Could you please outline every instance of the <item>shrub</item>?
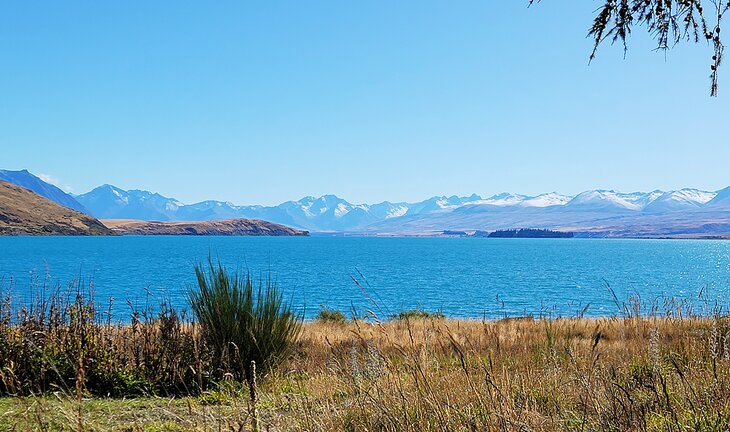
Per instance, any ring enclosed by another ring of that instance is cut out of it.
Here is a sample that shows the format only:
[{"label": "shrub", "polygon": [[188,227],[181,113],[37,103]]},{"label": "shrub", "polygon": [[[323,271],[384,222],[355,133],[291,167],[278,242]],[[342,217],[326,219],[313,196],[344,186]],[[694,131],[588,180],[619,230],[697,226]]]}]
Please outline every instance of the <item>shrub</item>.
[{"label": "shrub", "polygon": [[266,371],[276,367],[293,350],[295,342],[301,330],[302,317],[293,313],[289,304],[284,303],[281,289],[269,278],[265,285],[261,280],[255,290],[249,273],[243,278],[237,273],[229,273],[220,263],[216,264],[209,258],[207,264],[196,264],[195,269],[198,287],[189,291],[189,299],[192,311],[203,332],[204,337],[212,351],[214,363],[220,373],[231,373],[238,379],[251,379],[251,361],[255,361],[258,370]]},{"label": "shrub", "polygon": [[429,312],[419,308],[411,310],[403,311],[397,314],[392,316],[392,318],[397,320],[420,319],[425,319],[429,318],[442,319],[446,316],[441,312]]},{"label": "shrub", "polygon": [[320,306],[320,310],[315,319],[318,321],[329,323],[345,323],[347,320],[346,316],[340,311],[334,309],[330,309],[324,306]]},{"label": "shrub", "polygon": [[[77,386],[93,395],[116,396],[197,394],[209,386],[206,373],[210,364],[207,354],[196,349],[200,345],[194,325],[183,321],[177,312],[164,300],[157,310],[150,305],[144,311],[133,308],[131,325],[111,322],[111,300],[105,318],[96,302],[92,283],[86,286],[79,281],[66,288],[59,286],[46,291],[31,284],[29,300],[15,304],[9,290],[0,309],[0,395],[24,395],[60,391],[68,394]],[[77,383],[79,376],[84,381]]]}]

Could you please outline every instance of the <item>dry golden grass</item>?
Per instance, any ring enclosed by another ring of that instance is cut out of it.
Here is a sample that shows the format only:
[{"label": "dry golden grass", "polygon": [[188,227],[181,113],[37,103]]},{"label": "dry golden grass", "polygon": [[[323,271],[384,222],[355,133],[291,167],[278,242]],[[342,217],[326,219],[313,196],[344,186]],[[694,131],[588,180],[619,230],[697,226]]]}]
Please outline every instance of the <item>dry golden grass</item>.
[{"label": "dry golden grass", "polygon": [[279,235],[283,236],[292,235],[300,236],[307,235],[306,231],[297,230],[286,226],[262,220],[237,218],[224,220],[210,221],[189,221],[167,222],[124,219],[104,219],[100,221],[108,228],[119,234],[126,235]]},{"label": "dry golden grass", "polygon": [[[497,431],[648,431],[671,430],[717,431],[730,430],[730,320],[723,317],[707,318],[626,318],[542,320],[512,319],[488,322],[427,319],[372,324],[361,322],[343,324],[312,322],[306,324],[295,357],[281,370],[261,378],[259,411],[262,430],[340,430],[425,431],[432,430]],[[170,399],[143,398],[130,400],[92,399],[81,402],[84,430],[159,431],[169,430],[225,431],[249,430],[247,392],[233,383],[224,383],[220,388],[197,397]],[[73,398],[46,396],[33,398],[8,398],[0,400],[0,430],[78,430],[78,403]]]},{"label": "dry golden grass", "polygon": [[92,217],[77,211],[62,206],[25,188],[0,180],[0,234],[5,235],[110,235],[115,234],[100,222]]}]

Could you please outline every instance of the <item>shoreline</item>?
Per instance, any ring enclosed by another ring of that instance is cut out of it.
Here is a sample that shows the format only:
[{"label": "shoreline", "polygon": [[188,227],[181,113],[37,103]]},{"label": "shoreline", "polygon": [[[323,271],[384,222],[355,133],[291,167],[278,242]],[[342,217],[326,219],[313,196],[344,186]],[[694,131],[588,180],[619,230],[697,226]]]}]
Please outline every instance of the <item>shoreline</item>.
[{"label": "shoreline", "polygon": [[523,240],[527,239],[546,240],[673,240],[730,240],[730,235],[688,235],[683,234],[668,236],[584,236],[578,231],[573,238],[531,238],[525,237],[515,238],[462,236],[424,233],[418,234],[401,234],[381,233],[375,234],[339,232],[335,233],[329,232],[310,232],[302,231],[308,234],[279,235],[259,234],[233,234],[223,233],[219,234],[201,233],[165,234],[118,233],[107,235],[72,235],[54,234],[0,233],[0,238],[6,237],[17,238],[28,238],[32,237],[41,238],[78,238],[101,237],[108,238],[131,237],[148,237],[152,238],[159,237],[302,237],[325,238],[434,238],[452,239],[459,238],[501,240]]}]

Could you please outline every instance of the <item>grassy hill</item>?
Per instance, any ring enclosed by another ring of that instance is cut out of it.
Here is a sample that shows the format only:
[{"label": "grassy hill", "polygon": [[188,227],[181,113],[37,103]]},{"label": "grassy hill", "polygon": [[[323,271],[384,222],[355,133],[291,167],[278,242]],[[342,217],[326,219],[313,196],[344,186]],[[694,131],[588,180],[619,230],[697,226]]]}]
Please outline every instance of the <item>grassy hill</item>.
[{"label": "grassy hill", "polygon": [[308,232],[265,221],[253,219],[233,219],[217,221],[182,222],[158,222],[152,221],[107,219],[102,221],[105,225],[117,233],[124,235],[207,235],[230,236],[307,236]]},{"label": "grassy hill", "polygon": [[0,181],[0,235],[114,235],[113,231],[108,228],[96,219],[80,212],[59,205],[29,190],[4,181]]}]

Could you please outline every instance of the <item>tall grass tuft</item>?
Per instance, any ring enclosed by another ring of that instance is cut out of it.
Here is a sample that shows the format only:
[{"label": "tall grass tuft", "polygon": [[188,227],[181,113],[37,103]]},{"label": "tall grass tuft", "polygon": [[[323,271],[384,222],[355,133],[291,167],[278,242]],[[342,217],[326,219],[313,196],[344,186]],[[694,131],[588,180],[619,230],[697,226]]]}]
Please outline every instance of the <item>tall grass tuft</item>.
[{"label": "tall grass tuft", "polygon": [[251,362],[253,361],[263,372],[273,369],[292,352],[302,327],[302,317],[292,312],[291,306],[283,301],[283,294],[278,285],[269,278],[266,282],[260,281],[256,290],[249,273],[243,277],[224,268],[219,262],[215,265],[210,257],[206,264],[196,264],[195,269],[198,287],[189,290],[189,300],[193,313],[203,332],[203,336],[212,350],[214,365],[220,373],[231,373],[238,379],[252,380]]}]

